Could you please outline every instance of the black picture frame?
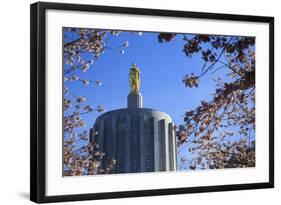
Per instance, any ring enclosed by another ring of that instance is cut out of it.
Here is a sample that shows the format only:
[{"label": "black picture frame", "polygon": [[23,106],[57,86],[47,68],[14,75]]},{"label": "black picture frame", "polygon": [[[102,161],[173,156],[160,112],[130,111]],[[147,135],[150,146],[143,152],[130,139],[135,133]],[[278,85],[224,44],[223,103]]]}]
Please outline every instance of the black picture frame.
[{"label": "black picture frame", "polygon": [[[30,10],[30,50],[31,48],[30,57],[31,68],[30,73],[30,111],[30,180],[30,200],[39,203],[84,200],[91,200],[115,198],[150,196],[159,195],[180,194],[204,192],[212,192],[236,190],[270,188],[274,188],[274,17],[223,14],[166,10],[162,10],[138,8],[114,7],[107,6],[87,5],[75,4],[55,3],[39,2],[31,5]],[[209,186],[186,188],[176,188],[152,190],[131,191],[121,192],[99,193],[80,194],[52,196],[46,196],[45,188],[46,182],[45,178],[46,174],[45,155],[46,135],[45,119],[46,113],[46,83],[45,76],[46,72],[45,63],[45,42],[46,36],[45,32],[46,20],[46,10],[49,9],[57,10],[78,11],[112,13],[147,15],[165,17],[175,17],[201,19],[226,20],[254,22],[261,22],[269,24],[269,117],[269,181],[261,183],[238,184],[214,186]]]}]

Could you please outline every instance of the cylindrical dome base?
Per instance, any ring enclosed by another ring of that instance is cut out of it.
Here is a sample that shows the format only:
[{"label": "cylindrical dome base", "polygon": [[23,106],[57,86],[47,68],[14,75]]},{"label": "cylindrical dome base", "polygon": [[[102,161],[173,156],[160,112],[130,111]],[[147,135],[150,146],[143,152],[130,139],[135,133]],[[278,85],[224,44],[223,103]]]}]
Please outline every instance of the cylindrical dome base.
[{"label": "cylindrical dome base", "polygon": [[174,126],[170,117],[165,113],[156,110],[140,108],[129,108],[127,109],[120,109],[108,112],[98,117],[94,126],[94,128],[98,134],[94,136],[91,136],[91,141],[100,145],[97,151],[102,151],[106,154],[103,159],[103,165],[105,166],[113,159],[117,161],[111,173],[128,173],[143,172],[166,171],[172,171],[176,170],[176,142]]}]

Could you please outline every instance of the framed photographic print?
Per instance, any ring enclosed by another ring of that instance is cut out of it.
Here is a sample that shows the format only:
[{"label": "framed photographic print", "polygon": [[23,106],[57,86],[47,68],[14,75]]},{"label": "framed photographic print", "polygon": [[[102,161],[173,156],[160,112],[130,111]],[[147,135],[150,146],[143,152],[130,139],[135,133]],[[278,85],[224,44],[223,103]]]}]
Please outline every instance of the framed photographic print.
[{"label": "framed photographic print", "polygon": [[269,17],[163,10],[40,2],[31,5],[31,166],[30,199],[36,203],[176,194],[266,188],[274,188],[274,17]]}]

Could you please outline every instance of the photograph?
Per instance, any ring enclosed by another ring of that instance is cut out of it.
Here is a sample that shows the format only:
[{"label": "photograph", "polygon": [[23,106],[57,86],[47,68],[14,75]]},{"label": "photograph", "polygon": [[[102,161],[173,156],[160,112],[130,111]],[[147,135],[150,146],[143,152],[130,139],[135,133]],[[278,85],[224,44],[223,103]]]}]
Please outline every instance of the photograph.
[{"label": "photograph", "polygon": [[255,85],[256,74],[256,36],[246,36],[200,33],[181,33],[154,31],[118,30],[96,28],[62,27],[62,35],[62,95],[62,121],[63,160],[62,177],[117,174],[132,174],[152,172],[206,172],[216,169],[253,169],[256,165],[256,131],[255,127],[256,121]]},{"label": "photograph", "polygon": [[31,5],[30,20],[30,54],[31,58],[30,79],[30,117],[30,200],[39,203],[151,196],[273,188],[274,184],[274,17],[192,11],[98,5],[38,2]]},{"label": "photograph", "polygon": [[159,205],[200,205],[275,204],[270,202],[280,201],[281,179],[277,173],[281,172],[281,163],[275,160],[281,155],[280,142],[281,129],[278,125],[281,120],[281,110],[277,105],[281,104],[281,92],[277,92],[281,84],[281,69],[276,69],[281,62],[278,57],[281,20],[280,5],[263,1],[237,0],[231,4],[221,0],[186,1],[106,0],[67,0],[29,1],[12,0],[3,2],[0,13],[4,18],[0,22],[3,29],[1,47],[2,66],[1,130],[2,154],[3,158],[0,176],[1,190],[0,205],[21,205],[50,203],[55,204],[113,205]]}]

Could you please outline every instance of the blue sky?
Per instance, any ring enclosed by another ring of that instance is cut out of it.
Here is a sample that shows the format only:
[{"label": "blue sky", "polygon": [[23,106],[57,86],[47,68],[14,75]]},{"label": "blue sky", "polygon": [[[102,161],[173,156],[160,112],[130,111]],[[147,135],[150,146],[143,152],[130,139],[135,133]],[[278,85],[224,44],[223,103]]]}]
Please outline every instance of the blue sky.
[{"label": "blue sky", "polygon": [[[121,54],[119,49],[106,49],[104,54],[94,61],[90,69],[85,73],[78,71],[75,73],[82,79],[95,80],[99,80],[103,81],[103,85],[98,87],[93,84],[84,85],[79,81],[66,84],[70,90],[78,96],[85,96],[87,99],[87,103],[95,107],[101,104],[105,107],[106,111],[126,107],[127,97],[129,93],[128,76],[132,63],[136,63],[141,72],[141,84],[140,91],[143,96],[143,104],[145,108],[152,108],[165,112],[170,115],[175,123],[179,124],[183,123],[183,116],[186,111],[195,108],[201,100],[206,100],[211,99],[211,95],[214,91],[214,81],[207,75],[203,77],[198,88],[186,88],[182,81],[185,74],[196,73],[201,69],[203,62],[199,56],[188,59],[182,51],[184,43],[181,36],[177,36],[172,42],[166,43],[158,43],[157,33],[145,33],[141,36],[128,32],[122,32],[119,36],[110,38],[107,42],[106,46],[116,48],[121,45],[126,41],[129,41],[129,47],[125,49],[125,53]],[[83,116],[89,129],[92,126],[99,113],[95,113]],[[91,54],[86,57],[92,59]]]}]

